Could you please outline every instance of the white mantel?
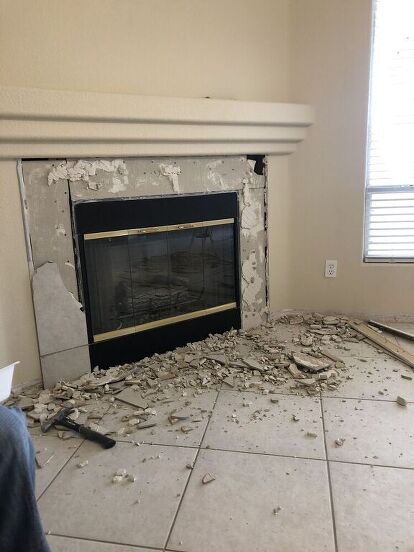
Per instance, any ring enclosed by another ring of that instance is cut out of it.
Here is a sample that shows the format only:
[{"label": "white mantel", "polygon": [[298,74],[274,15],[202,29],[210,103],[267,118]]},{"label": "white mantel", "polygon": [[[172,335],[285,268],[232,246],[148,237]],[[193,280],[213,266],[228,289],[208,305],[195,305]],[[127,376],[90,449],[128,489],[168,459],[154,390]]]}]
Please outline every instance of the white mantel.
[{"label": "white mantel", "polygon": [[226,100],[158,97],[2,87],[0,91],[0,159],[80,157],[218,155],[259,154],[282,155],[294,152],[297,144],[305,138],[307,128],[314,121],[314,112],[310,106],[298,104],[254,102]]}]

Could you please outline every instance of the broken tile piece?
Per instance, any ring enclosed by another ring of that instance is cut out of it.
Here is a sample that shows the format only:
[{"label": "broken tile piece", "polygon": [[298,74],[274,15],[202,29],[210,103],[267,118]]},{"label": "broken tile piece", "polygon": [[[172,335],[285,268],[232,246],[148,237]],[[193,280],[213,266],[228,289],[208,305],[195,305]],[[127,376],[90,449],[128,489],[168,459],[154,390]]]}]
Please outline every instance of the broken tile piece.
[{"label": "broken tile piece", "polygon": [[331,367],[331,363],[318,358],[316,358],[305,353],[293,352],[292,356],[296,364],[301,366],[313,372],[317,372],[321,370],[325,370]]},{"label": "broken tile piece", "polygon": [[292,376],[293,378],[298,379],[303,378],[305,377],[303,373],[298,369],[295,363],[290,363],[287,369]]},{"label": "broken tile piece", "polygon": [[407,406],[407,400],[400,396],[398,396],[396,400],[397,404],[399,404],[399,405],[404,407]]},{"label": "broken tile piece", "polygon": [[41,356],[75,348],[88,344],[85,313],[81,310],[82,306],[67,289],[63,282],[56,263],[46,263],[36,269],[32,279],[33,297],[39,346]]},{"label": "broken tile piece", "polygon": [[207,484],[215,480],[216,479],[215,476],[210,473],[206,473],[203,477],[202,480],[202,484]]},{"label": "broken tile piece", "polygon": [[45,466],[52,460],[55,455],[54,451],[49,451],[46,447],[45,449],[37,451],[36,452],[35,458],[36,464],[39,469],[41,469]]},{"label": "broken tile piece", "polygon": [[138,408],[145,409],[148,407],[148,402],[142,398],[140,391],[137,391],[132,388],[128,387],[116,395],[116,400],[120,401]]}]

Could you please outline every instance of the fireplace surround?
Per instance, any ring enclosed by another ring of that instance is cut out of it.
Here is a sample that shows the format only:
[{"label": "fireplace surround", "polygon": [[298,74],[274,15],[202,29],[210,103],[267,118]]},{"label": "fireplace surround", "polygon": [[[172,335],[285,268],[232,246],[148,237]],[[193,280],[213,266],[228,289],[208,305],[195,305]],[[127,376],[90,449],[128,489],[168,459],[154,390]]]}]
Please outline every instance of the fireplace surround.
[{"label": "fireplace surround", "polygon": [[[128,362],[230,329],[254,327],[266,320],[268,309],[266,188],[266,174],[255,173],[256,163],[245,156],[145,158],[80,160],[48,160],[22,161],[22,194],[33,268],[32,287],[43,378],[47,386],[62,378],[73,378],[96,366],[107,367]],[[204,295],[200,275],[201,266],[213,287]],[[155,306],[142,317],[138,304],[144,305],[151,296]],[[143,242],[157,244],[155,253],[147,255],[141,246]],[[100,262],[111,260],[117,269],[99,271]],[[192,297],[193,307],[187,311],[184,302]],[[102,288],[109,288],[106,298]],[[110,316],[102,321],[104,312]]]},{"label": "fireplace surround", "polygon": [[[240,220],[240,303],[242,327],[250,327],[260,323],[266,316],[267,254],[265,200],[267,185],[275,195],[279,178],[284,179],[285,161],[275,157],[293,153],[315,118],[311,106],[297,104],[252,102],[230,100],[148,97],[129,95],[0,87],[0,119],[2,123],[2,146],[0,150],[0,172],[10,186],[20,188],[35,319],[38,342],[37,351],[25,325],[27,346],[23,351],[23,363],[35,375],[40,360],[44,384],[49,386],[62,379],[73,379],[91,369],[85,313],[77,277],[80,269],[74,247],[70,206],[79,201],[173,195],[198,194],[233,191],[238,194]],[[263,155],[271,156],[271,181],[254,173],[254,164],[245,157],[264,159]],[[13,316],[31,316],[26,279],[18,279],[17,288],[24,301],[18,315],[13,308]],[[273,265],[278,253],[273,250]]]}]

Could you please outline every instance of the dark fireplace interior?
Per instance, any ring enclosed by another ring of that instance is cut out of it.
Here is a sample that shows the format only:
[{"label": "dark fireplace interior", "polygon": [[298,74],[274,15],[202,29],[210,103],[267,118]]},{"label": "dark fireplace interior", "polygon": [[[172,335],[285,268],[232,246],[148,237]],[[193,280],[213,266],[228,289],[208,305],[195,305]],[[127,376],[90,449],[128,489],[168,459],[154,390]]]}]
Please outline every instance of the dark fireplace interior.
[{"label": "dark fireplace interior", "polygon": [[236,192],[204,195],[123,200],[106,200],[75,203],[73,207],[75,232],[81,271],[79,275],[87,320],[91,365],[105,367],[135,360],[204,338],[209,334],[240,327],[239,284],[239,241],[238,204]]}]

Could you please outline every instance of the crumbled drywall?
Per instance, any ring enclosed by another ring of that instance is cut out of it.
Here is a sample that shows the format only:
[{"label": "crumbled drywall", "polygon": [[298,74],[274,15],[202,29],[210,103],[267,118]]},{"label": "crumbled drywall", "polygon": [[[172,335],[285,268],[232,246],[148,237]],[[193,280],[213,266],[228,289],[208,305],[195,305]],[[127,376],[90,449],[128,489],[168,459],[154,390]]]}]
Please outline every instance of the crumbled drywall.
[{"label": "crumbled drywall", "polygon": [[168,178],[168,179],[172,185],[173,192],[178,194],[180,190],[178,177],[181,173],[181,169],[179,166],[172,164],[160,164],[159,166],[161,174],[162,175]]},{"label": "crumbled drywall", "polygon": [[264,228],[264,223],[261,211],[261,205],[258,201],[253,201],[250,190],[250,183],[246,178],[243,183],[241,217],[241,230],[243,237],[248,238],[253,234],[256,235]]},{"label": "crumbled drywall", "polygon": [[[62,179],[72,181],[70,182],[79,181],[90,182],[90,177],[96,176],[98,170],[110,173],[117,173],[124,176],[128,174],[126,166],[124,161],[120,159],[108,160],[97,159],[92,161],[80,160],[75,162],[71,161],[63,161],[53,167],[48,174],[48,184],[51,185]],[[96,188],[92,185],[91,190]]]},{"label": "crumbled drywall", "polygon": [[267,276],[266,239],[264,193],[264,188],[250,188],[251,184],[249,180],[244,184],[240,202],[241,218],[241,234],[240,238],[241,254],[241,286],[243,327],[248,328],[256,326],[266,320],[267,314]]},{"label": "crumbled drywall", "polygon": [[[242,180],[247,178],[253,187],[264,186],[264,179],[259,183],[255,180],[256,176],[244,156],[234,156],[230,157],[210,158],[197,157],[179,158],[179,162],[174,158],[134,158],[124,159],[128,174],[127,178],[118,174],[101,172],[93,181],[98,184],[98,189],[92,190],[81,180],[69,182],[72,201],[107,199],[111,197],[124,198],[159,196],[175,193],[186,194],[228,191],[239,191],[242,187]],[[179,168],[180,172],[175,175],[177,179],[174,190],[172,182],[175,170],[171,169],[171,178],[162,173],[160,165],[174,168]],[[114,179],[121,179],[121,187]]]}]

